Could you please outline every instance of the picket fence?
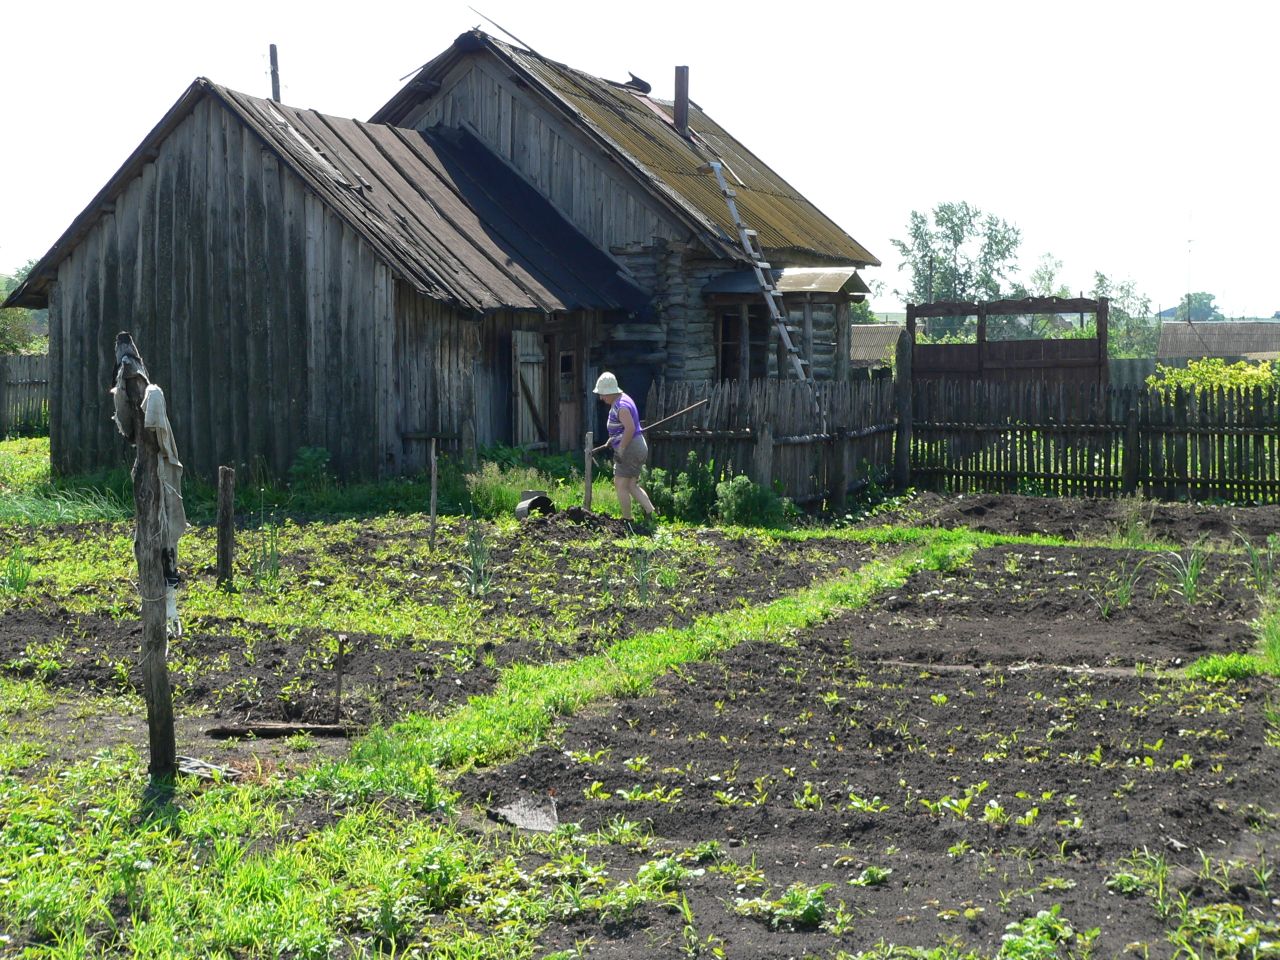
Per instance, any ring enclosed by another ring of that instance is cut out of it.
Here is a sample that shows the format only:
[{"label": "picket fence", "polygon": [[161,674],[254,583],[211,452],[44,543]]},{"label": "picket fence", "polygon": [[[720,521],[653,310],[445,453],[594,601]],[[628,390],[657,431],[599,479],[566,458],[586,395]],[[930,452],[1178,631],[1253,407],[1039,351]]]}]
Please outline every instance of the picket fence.
[{"label": "picket fence", "polygon": [[22,434],[47,432],[49,421],[49,364],[47,355],[0,355],[0,437]]},{"label": "picket fence", "polygon": [[1113,496],[1139,493],[1158,498],[1273,503],[1280,499],[1280,390],[1232,389],[1163,393],[1138,387],[1033,383],[935,382],[914,384],[911,454],[912,482],[921,487],[958,492],[1017,492],[1067,496]]},{"label": "picket fence", "polygon": [[702,399],[709,402],[671,423],[645,433],[650,445],[650,466],[677,472],[686,467],[691,452],[700,465],[710,464],[717,480],[744,473],[760,484],[778,490],[798,504],[826,501],[836,507],[869,483],[883,481],[893,465],[894,437],[897,421],[894,411],[894,382],[882,379],[839,383],[827,382],[812,386],[796,381],[759,380],[747,382],[658,382],[651,387],[645,406],[645,421],[653,423]]}]

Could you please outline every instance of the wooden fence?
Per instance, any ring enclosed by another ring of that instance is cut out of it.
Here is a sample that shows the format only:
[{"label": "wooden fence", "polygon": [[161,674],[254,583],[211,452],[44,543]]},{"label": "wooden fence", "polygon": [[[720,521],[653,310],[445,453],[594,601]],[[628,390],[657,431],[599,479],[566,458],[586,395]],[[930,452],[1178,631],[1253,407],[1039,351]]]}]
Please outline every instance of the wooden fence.
[{"label": "wooden fence", "polygon": [[0,437],[23,433],[39,433],[47,431],[49,422],[49,364],[47,355],[0,355]]},{"label": "wooden fence", "polygon": [[1160,499],[1220,499],[1271,503],[1280,501],[1280,390],[1222,390],[1166,395],[1141,388],[1075,384],[959,382],[934,382],[914,384],[911,451],[911,479],[919,486],[948,491],[1020,492],[1067,496],[1110,496],[1140,492]]},{"label": "wooden fence", "polygon": [[796,381],[759,380],[747,382],[658,382],[648,392],[644,420],[653,422],[705,398],[710,402],[669,425],[646,433],[650,446],[649,466],[675,471],[685,468],[690,451],[703,463],[711,463],[718,479],[742,473],[802,504],[826,501],[836,508],[844,503],[845,496],[892,472],[896,424],[894,382],[879,379],[840,383],[824,382],[812,387]]}]

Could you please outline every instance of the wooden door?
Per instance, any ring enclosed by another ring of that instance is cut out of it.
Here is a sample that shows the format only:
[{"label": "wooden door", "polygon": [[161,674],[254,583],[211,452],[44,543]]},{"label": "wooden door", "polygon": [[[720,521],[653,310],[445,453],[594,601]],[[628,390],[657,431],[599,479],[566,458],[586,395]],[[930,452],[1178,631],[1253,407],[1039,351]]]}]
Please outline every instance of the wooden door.
[{"label": "wooden door", "polygon": [[513,436],[512,441],[517,446],[546,446],[549,441],[547,426],[547,359],[542,335],[539,331],[512,331]]}]

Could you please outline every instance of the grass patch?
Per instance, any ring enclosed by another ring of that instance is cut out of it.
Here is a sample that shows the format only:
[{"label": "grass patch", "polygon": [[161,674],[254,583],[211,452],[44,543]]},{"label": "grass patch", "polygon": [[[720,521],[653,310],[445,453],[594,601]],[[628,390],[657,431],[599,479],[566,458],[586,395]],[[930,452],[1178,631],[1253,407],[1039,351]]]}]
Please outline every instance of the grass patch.
[{"label": "grass patch", "polygon": [[1217,654],[1202,658],[1188,666],[1186,672],[1187,676],[1196,679],[1242,679],[1262,674],[1264,670],[1258,658],[1251,655],[1232,652],[1228,654]]}]

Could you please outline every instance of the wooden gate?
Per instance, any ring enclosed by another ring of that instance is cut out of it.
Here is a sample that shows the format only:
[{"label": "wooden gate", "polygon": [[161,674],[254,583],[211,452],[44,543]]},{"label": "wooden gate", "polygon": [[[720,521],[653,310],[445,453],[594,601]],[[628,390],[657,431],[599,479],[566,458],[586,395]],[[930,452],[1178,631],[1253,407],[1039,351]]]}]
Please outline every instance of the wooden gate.
[{"label": "wooden gate", "polygon": [[549,442],[547,411],[547,358],[542,334],[537,331],[512,331],[513,434],[512,441],[517,446],[546,446]]}]

